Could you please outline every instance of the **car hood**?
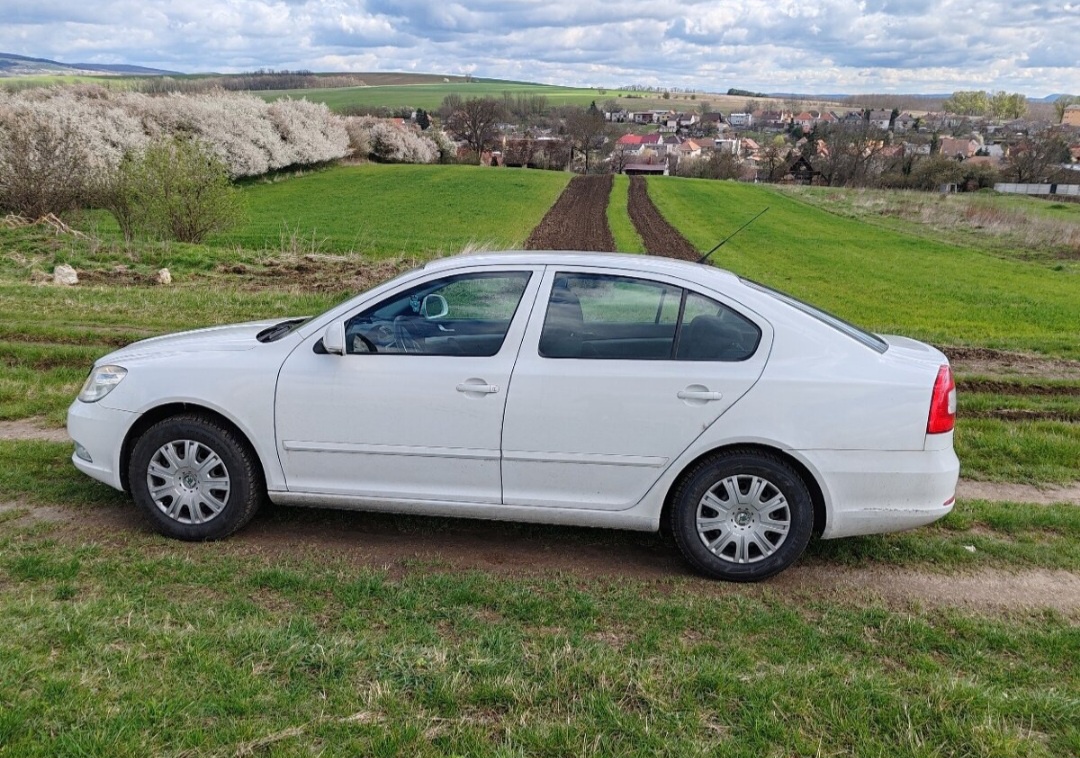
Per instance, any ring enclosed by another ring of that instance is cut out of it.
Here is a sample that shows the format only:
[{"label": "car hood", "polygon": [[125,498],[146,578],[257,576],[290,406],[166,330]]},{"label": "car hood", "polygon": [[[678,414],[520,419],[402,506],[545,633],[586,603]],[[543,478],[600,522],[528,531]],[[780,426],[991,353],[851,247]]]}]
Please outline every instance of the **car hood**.
[{"label": "car hood", "polygon": [[97,361],[97,365],[153,358],[176,354],[199,352],[245,351],[255,348],[259,343],[256,338],[259,332],[282,321],[283,319],[269,320],[211,327],[155,337],[133,343],[107,355]]}]

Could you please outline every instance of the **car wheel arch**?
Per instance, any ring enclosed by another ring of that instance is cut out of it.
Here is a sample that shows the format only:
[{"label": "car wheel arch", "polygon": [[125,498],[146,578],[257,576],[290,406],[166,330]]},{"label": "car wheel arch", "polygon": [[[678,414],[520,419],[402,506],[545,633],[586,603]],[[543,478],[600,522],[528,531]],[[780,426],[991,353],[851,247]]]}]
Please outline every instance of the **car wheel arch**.
[{"label": "car wheel arch", "polygon": [[670,520],[670,512],[675,500],[675,495],[682,483],[702,461],[716,456],[735,452],[762,453],[776,457],[792,467],[802,480],[810,494],[813,507],[813,534],[820,535],[825,529],[828,519],[828,511],[824,493],[818,480],[804,463],[789,453],[779,448],[759,443],[731,443],[705,451],[685,464],[679,474],[672,481],[665,496],[659,519],[661,531],[666,530]]},{"label": "car wheel arch", "polygon": [[176,402],[155,407],[143,413],[129,429],[122,445],[119,462],[121,482],[126,493],[131,494],[128,479],[131,456],[140,437],[153,426],[166,419],[183,415],[199,415],[226,429],[235,435],[249,450],[259,463],[264,482],[268,481],[266,467],[256,447],[251,442],[250,435],[234,421],[220,412],[196,403]]}]

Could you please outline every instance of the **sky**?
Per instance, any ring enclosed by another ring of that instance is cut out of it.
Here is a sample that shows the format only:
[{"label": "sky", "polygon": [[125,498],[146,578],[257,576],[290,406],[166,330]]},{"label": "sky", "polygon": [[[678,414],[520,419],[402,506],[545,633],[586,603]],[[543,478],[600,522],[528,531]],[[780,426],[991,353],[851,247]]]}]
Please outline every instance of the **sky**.
[{"label": "sky", "polygon": [[1004,90],[1039,97],[1054,93],[1080,94],[1080,0],[680,0],[462,0],[0,0],[0,51],[68,62],[123,63],[192,72],[237,72],[263,68],[326,71],[404,71],[475,76],[576,86],[624,87],[635,84],[722,92],[731,87],[768,92],[831,93],[948,93],[958,90]]}]

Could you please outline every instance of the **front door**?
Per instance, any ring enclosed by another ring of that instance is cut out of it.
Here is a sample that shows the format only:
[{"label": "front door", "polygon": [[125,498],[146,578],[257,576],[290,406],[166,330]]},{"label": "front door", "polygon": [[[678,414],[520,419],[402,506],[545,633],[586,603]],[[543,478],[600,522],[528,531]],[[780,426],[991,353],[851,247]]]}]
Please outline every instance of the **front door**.
[{"label": "front door", "polygon": [[346,318],[346,355],[320,353],[315,336],[306,340],[285,362],[280,373],[276,401],[276,422],[279,454],[290,491],[387,500],[424,500],[501,503],[500,435],[510,377],[540,275],[526,266],[509,270],[493,267],[457,274],[445,274],[407,286]]}]

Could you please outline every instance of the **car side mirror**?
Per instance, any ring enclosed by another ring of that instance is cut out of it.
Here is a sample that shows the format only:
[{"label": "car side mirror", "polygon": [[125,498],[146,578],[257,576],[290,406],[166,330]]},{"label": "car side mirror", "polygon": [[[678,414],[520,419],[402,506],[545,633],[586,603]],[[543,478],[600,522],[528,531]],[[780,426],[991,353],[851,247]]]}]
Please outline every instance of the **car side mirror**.
[{"label": "car side mirror", "polygon": [[335,320],[327,325],[322,337],[323,347],[326,353],[341,355],[345,355],[345,329],[344,322],[339,320]]},{"label": "car side mirror", "polygon": [[423,318],[430,320],[441,318],[448,314],[449,309],[447,300],[442,295],[436,294],[431,294],[424,297],[421,304],[420,313]]}]

